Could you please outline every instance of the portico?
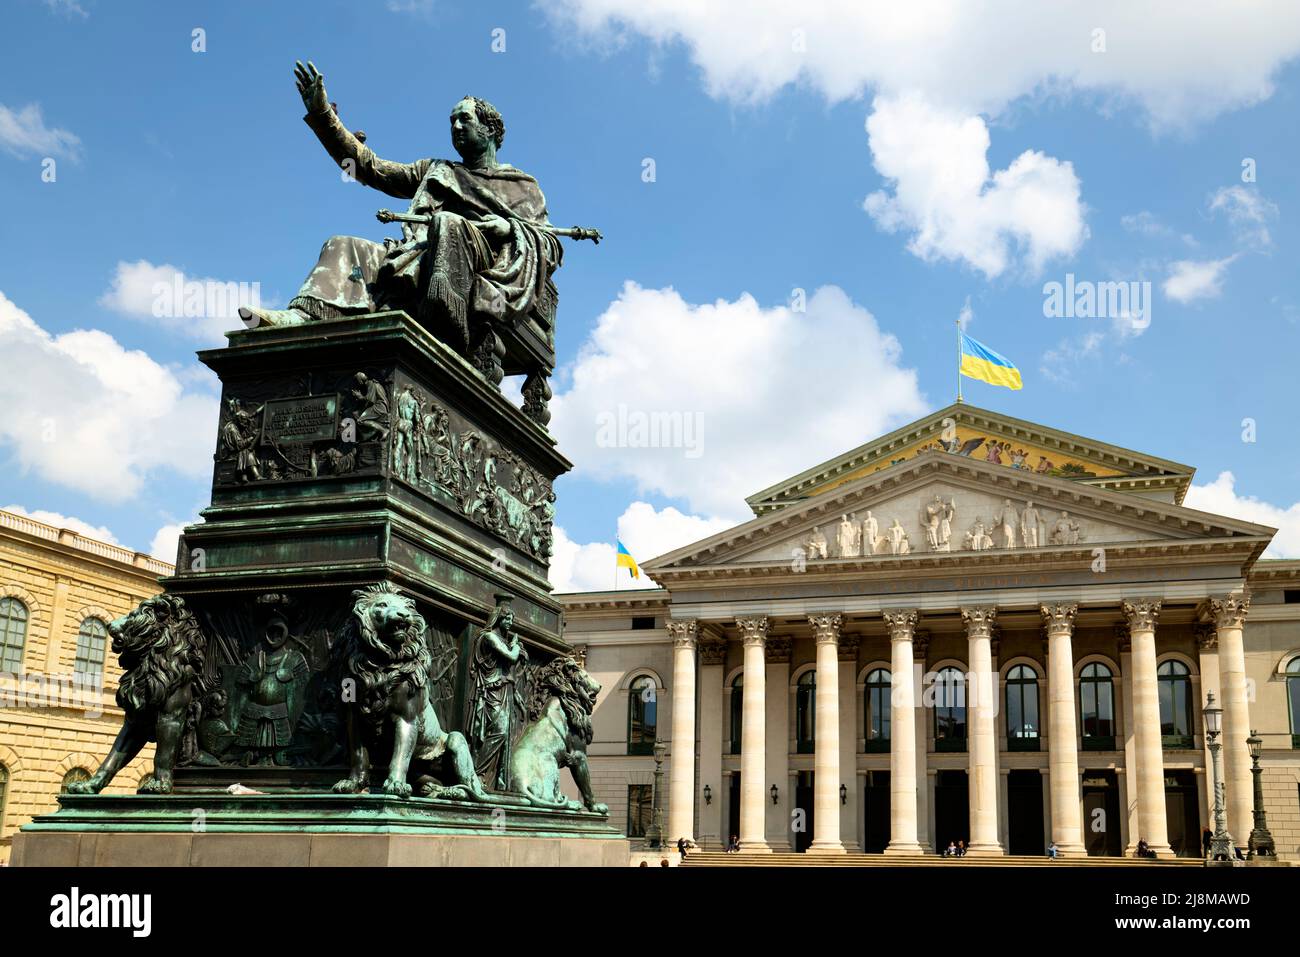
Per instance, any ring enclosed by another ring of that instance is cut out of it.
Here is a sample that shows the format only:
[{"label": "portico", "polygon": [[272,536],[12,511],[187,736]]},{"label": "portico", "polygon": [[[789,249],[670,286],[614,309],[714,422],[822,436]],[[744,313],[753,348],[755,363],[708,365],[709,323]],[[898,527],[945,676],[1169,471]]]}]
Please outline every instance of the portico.
[{"label": "portico", "polygon": [[[934,854],[960,843],[970,855],[1043,854],[1052,843],[1061,856],[1133,854],[1141,840],[1158,856],[1196,855],[1208,808],[1207,765],[1200,706],[1211,685],[1223,696],[1226,785],[1246,823],[1236,840],[1249,834],[1249,703],[1242,637],[1251,602],[1248,575],[1274,530],[1182,507],[1191,469],[965,407],[947,410],[751,497],[754,520],[642,565],[662,589],[662,615],[672,650],[669,841],[685,836],[715,848],[739,840],[740,852]],[[1033,459],[1023,446],[1052,450],[1051,468],[1030,469],[972,455],[971,428],[1023,464]]]}]

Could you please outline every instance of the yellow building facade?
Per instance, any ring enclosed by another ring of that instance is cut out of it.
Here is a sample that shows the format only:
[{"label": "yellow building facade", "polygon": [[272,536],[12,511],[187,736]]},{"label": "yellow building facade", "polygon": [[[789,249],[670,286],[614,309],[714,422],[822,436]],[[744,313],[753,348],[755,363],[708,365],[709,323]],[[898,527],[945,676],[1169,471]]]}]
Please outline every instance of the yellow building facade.
[{"label": "yellow building facade", "polygon": [[[92,774],[109,749],[123,718],[114,700],[121,671],[109,647],[106,625],[159,591],[158,578],[172,574],[173,566],[149,556],[49,525],[15,513],[0,511],[0,862],[7,863],[14,835],[34,815],[54,811],[63,782]],[[152,765],[151,745],[106,789],[110,793],[130,793]]]}]

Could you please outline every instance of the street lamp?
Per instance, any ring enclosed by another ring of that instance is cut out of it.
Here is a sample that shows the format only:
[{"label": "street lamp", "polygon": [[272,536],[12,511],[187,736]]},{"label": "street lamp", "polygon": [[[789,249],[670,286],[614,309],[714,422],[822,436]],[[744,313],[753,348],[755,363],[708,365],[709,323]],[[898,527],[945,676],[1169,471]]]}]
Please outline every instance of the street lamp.
[{"label": "street lamp", "polygon": [[1250,858],[1261,857],[1276,858],[1275,844],[1267,826],[1266,815],[1263,805],[1262,782],[1262,771],[1259,762],[1263,741],[1253,729],[1247,742],[1252,760],[1253,790],[1253,825],[1248,844]]},{"label": "street lamp", "polygon": [[1220,754],[1222,746],[1218,739],[1220,733],[1223,709],[1215,706],[1215,697],[1212,692],[1207,695],[1206,705],[1203,710],[1204,725],[1209,748],[1211,752],[1214,795],[1214,820],[1215,828],[1211,843],[1210,859],[1207,864],[1220,862],[1231,867],[1233,854],[1231,842],[1224,823],[1224,786],[1220,776]]},{"label": "street lamp", "polygon": [[653,753],[655,764],[652,804],[652,834],[648,841],[649,847],[657,849],[664,847],[663,821],[662,810],[663,761],[666,755],[667,747],[662,741],[656,740],[653,746]]}]

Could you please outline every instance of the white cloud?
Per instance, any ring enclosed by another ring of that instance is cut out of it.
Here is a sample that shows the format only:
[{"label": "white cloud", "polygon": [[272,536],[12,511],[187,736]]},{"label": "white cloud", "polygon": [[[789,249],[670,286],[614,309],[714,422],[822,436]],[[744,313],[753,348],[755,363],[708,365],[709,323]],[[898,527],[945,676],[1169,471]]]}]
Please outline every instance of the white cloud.
[{"label": "white cloud", "polygon": [[1174,301],[1185,304],[1201,299],[1217,297],[1221,292],[1222,284],[1227,267],[1237,258],[1236,254],[1222,259],[1197,261],[1189,260],[1174,261],[1170,266],[1170,274],[1162,285],[1163,293]]},{"label": "white cloud", "polygon": [[[733,521],[685,514],[671,506],[658,510],[646,502],[638,501],[630,505],[617,520],[617,535],[640,565],[658,556],[708,537],[735,525]],[[561,527],[555,528],[555,546],[549,573],[552,586],[559,592],[575,591],[608,590],[617,586],[618,590],[657,587],[643,572],[639,579],[631,579],[627,569],[616,568],[616,545],[612,542],[577,543],[573,541]]]},{"label": "white cloud", "polygon": [[157,363],[143,352],[124,349],[112,336],[98,330],[77,330],[53,336],[0,292],[0,353],[5,359],[5,374],[0,377],[0,403],[7,412],[0,420],[0,442],[11,447],[21,469],[103,500],[121,501],[141,493],[151,475],[166,470],[199,479],[210,472],[219,401],[214,394],[186,390],[173,371]]},{"label": "white cloud", "polygon": [[564,369],[568,388],[556,390],[552,430],[577,467],[576,474],[595,479],[633,479],[642,494],[657,493],[685,501],[692,512],[738,521],[748,515],[744,497],[817,462],[855,446],[925,412],[928,407],[918,391],[916,372],[900,367],[901,349],[895,337],[882,333],[873,316],[834,285],[819,289],[807,300],[805,313],[789,306],[762,307],[749,295],[702,305],[685,302],[673,288],[650,290],[628,281],[619,296],[599,318],[573,365]]},{"label": "white cloud", "polygon": [[1037,272],[1049,260],[1074,254],[1088,237],[1079,181],[1071,165],[1031,150],[1024,151],[1007,168],[991,173],[987,157],[990,144],[988,128],[983,118],[937,107],[913,95],[898,98],[878,97],[866,125],[875,168],[888,181],[893,192],[877,191],[868,196],[863,207],[882,230],[911,232],[908,249],[924,261],[949,260],[964,262],[993,279],[1008,268],[1018,250],[1029,272]]},{"label": "white cloud", "polygon": [[0,103],[0,148],[18,158],[41,157],[67,158],[76,161],[80,156],[80,140],[76,135],[64,129],[46,127],[39,104],[32,103],[16,111]]},{"label": "white cloud", "polygon": [[1074,369],[1085,359],[1096,356],[1106,336],[1100,331],[1091,331],[1076,339],[1064,339],[1056,347],[1045,352],[1041,358],[1040,371],[1046,378],[1063,385],[1074,385]]},{"label": "white cloud", "polygon": [[1256,189],[1237,184],[1221,188],[1210,197],[1208,204],[1211,214],[1220,213],[1226,215],[1239,245],[1260,249],[1271,246],[1272,242],[1268,224],[1278,218],[1278,207]]},{"label": "white cloud", "polygon": [[[763,102],[788,85],[808,86],[832,102],[871,92],[889,95],[919,91],[939,107],[997,115],[1018,98],[1034,95],[1085,95],[1107,109],[1114,103],[1137,103],[1155,127],[1179,127],[1266,99],[1274,90],[1273,78],[1283,64],[1300,53],[1300,6],[1288,0],[1255,3],[1245,12],[1237,0],[1202,0],[1191,17],[1184,5],[1168,0],[1134,3],[1124,0],[1004,0],[994,6],[950,0],[914,0],[908,3],[846,3],[835,0],[804,0],[798,4],[744,0],[546,0],[545,5],[559,25],[610,49],[634,32],[660,45],[683,44],[703,74],[704,84],[712,96],[745,103]],[[1098,28],[1104,30],[1104,52],[1096,52]]]},{"label": "white cloud", "polygon": [[1224,471],[1212,482],[1206,485],[1192,485],[1183,503],[1190,508],[1277,528],[1278,531],[1264,555],[1268,558],[1300,558],[1300,502],[1282,508],[1253,497],[1238,494],[1235,489],[1235,475],[1230,471]]},{"label": "white cloud", "polygon": [[178,539],[185,526],[184,524],[167,524],[159,528],[152,539],[148,552],[155,558],[171,563],[176,562]]},{"label": "white cloud", "polygon": [[1175,239],[1191,247],[1198,246],[1197,240],[1190,234],[1179,232],[1159,220],[1157,216],[1149,211],[1143,210],[1135,214],[1126,214],[1121,217],[1121,225],[1126,231],[1157,239]]},{"label": "white cloud", "polygon": [[[683,45],[700,70],[705,88],[714,97],[748,105],[763,103],[791,84],[810,88],[830,102],[874,94],[877,114],[868,125],[877,168],[895,191],[873,193],[866,208],[883,228],[911,233],[909,249],[923,259],[964,261],[991,278],[1005,270],[1011,246],[1019,247],[1031,271],[1049,257],[1072,254],[1087,237],[1077,180],[1071,165],[1031,149],[990,178],[987,165],[988,129],[980,114],[999,120],[1019,100],[1080,97],[1106,114],[1133,105],[1152,130],[1181,129],[1271,97],[1277,72],[1300,53],[1300,4],[1285,0],[1256,3],[1245,13],[1237,0],[1201,0],[1193,17],[1171,0],[1132,3],[1127,0],[1008,0],[994,5],[946,0],[847,3],[828,0],[783,3],[748,0],[541,0],[563,33],[612,50],[637,34],[660,46]],[[924,103],[905,112],[889,105]]]},{"label": "white cloud", "polygon": [[105,526],[95,526],[90,523],[77,518],[46,510],[30,510],[18,505],[6,505],[1,510],[21,515],[42,523],[62,529],[71,529],[86,537],[110,544],[121,544],[113,532]]},{"label": "white cloud", "polygon": [[155,323],[211,345],[222,346],[226,343],[224,332],[244,327],[236,311],[240,305],[260,305],[260,285],[255,282],[242,282],[186,276],[183,270],[169,264],[156,265],[144,260],[133,262],[118,261],[111,285],[99,299],[100,305],[133,319]]}]

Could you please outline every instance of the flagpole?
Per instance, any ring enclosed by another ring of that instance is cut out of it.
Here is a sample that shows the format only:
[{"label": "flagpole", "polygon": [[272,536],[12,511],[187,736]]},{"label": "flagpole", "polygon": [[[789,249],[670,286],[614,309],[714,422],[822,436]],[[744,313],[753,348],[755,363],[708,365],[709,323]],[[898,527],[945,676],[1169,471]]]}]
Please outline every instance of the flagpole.
[{"label": "flagpole", "polygon": [[957,403],[959,404],[963,402],[961,387],[962,386],[961,379],[962,350],[961,335],[961,321],[959,317],[956,321],[958,336],[957,335],[958,355],[957,384]]}]

